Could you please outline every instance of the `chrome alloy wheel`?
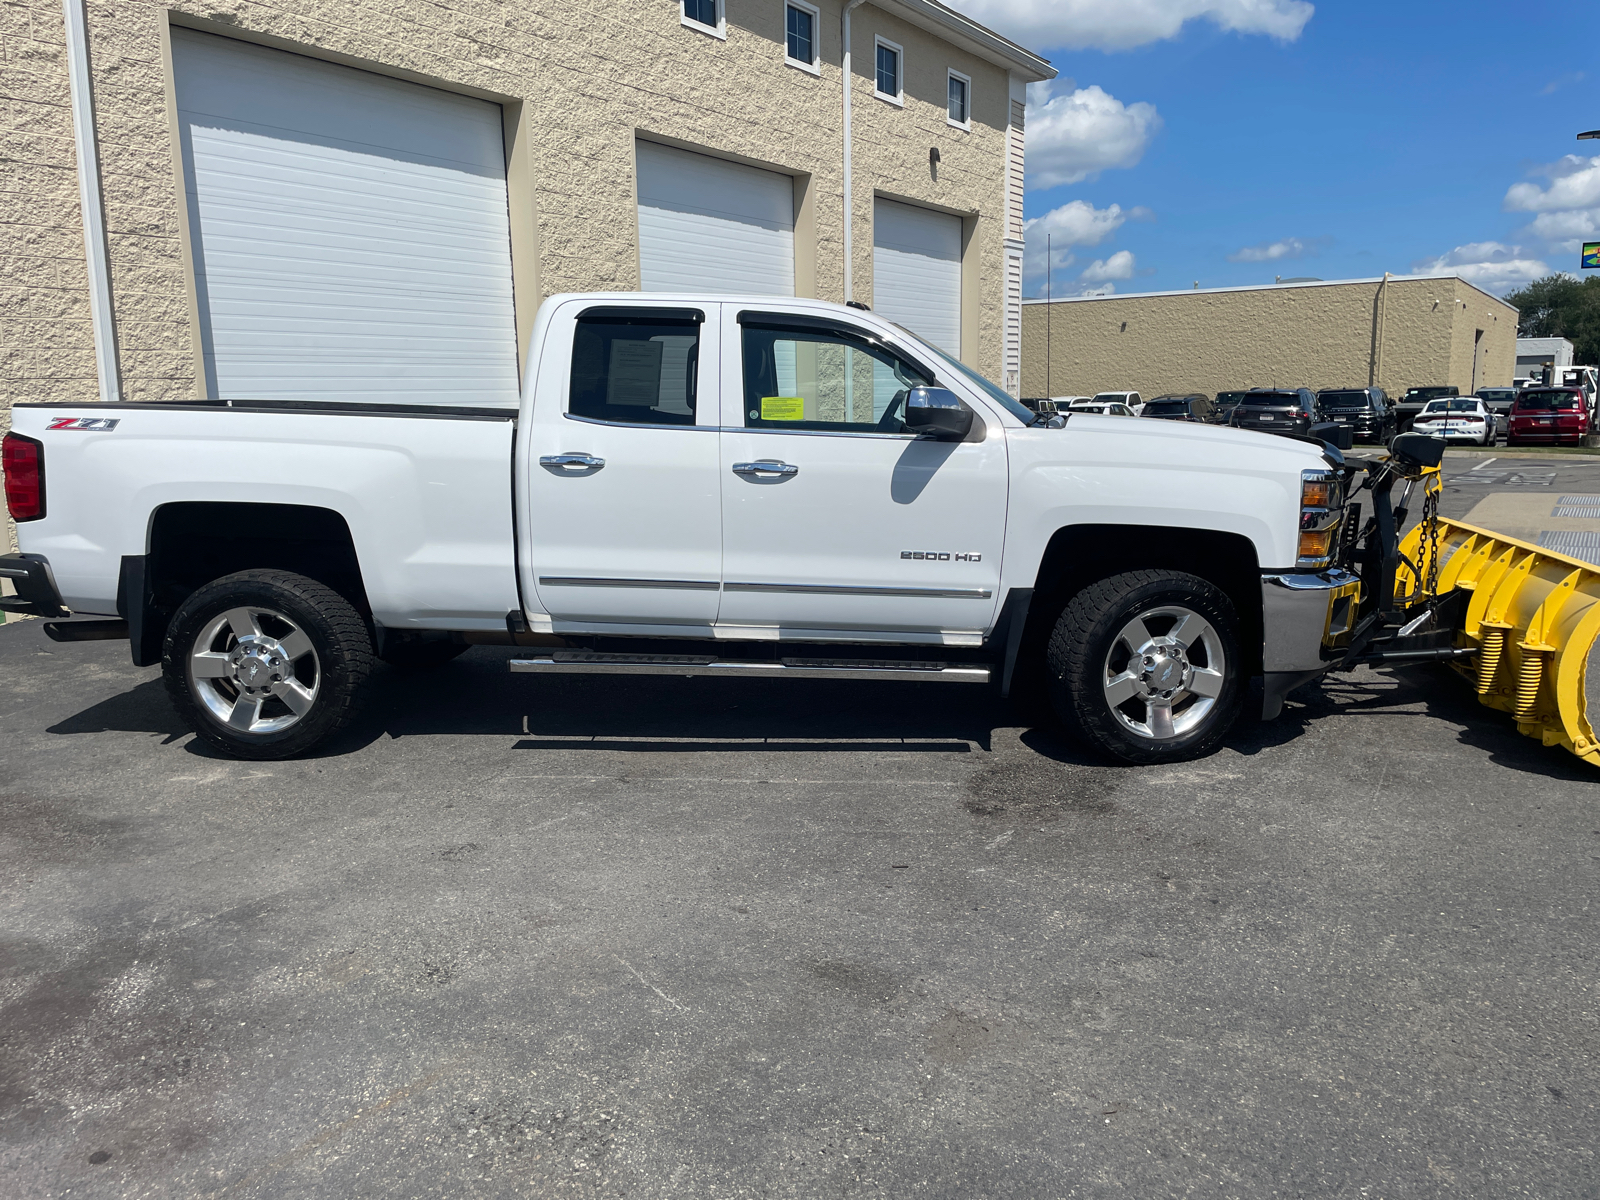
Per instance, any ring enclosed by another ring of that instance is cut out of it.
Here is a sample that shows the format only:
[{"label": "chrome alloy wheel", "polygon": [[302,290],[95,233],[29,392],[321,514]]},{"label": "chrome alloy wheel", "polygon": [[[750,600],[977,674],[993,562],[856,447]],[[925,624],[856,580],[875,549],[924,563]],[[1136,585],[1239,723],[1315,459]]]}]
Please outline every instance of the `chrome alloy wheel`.
[{"label": "chrome alloy wheel", "polygon": [[240,733],[271,734],[293,727],[314,705],[321,685],[321,664],[309,637],[295,622],[277,611],[255,607],[239,607],[225,611],[208,622],[194,643],[187,662],[191,690],[217,721]]},{"label": "chrome alloy wheel", "polygon": [[1203,722],[1223,691],[1227,666],[1219,634],[1203,616],[1183,606],[1163,606],[1141,613],[1126,624],[1113,641],[1102,668],[1105,699],[1120,724],[1138,736],[1159,741],[1182,737]]}]

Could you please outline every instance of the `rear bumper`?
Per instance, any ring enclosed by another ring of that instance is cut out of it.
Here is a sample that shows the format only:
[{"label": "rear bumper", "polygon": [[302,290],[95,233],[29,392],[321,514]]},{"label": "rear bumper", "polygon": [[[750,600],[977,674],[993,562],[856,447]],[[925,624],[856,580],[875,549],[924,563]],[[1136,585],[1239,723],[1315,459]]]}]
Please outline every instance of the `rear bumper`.
[{"label": "rear bumper", "polygon": [[1266,681],[1263,720],[1275,717],[1288,690],[1320,675],[1332,664],[1325,653],[1349,628],[1359,597],[1359,577],[1347,571],[1332,569],[1319,572],[1278,572],[1262,575],[1263,671]]},{"label": "rear bumper", "polygon": [[57,619],[66,618],[72,615],[64,603],[47,559],[43,556],[30,554],[0,554],[0,577],[10,582],[17,594],[9,596],[0,596],[0,611]]},{"label": "rear bumper", "polygon": [[1542,443],[1553,444],[1560,443],[1581,444],[1584,438],[1583,431],[1551,430],[1547,428],[1528,430],[1511,427],[1507,437],[1521,443]]}]

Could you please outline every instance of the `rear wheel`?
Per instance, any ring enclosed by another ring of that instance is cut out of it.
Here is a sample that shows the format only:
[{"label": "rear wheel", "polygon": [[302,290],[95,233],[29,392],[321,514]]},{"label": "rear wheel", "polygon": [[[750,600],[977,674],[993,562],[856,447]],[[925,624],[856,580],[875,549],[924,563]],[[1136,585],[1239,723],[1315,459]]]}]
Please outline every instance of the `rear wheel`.
[{"label": "rear wheel", "polygon": [[163,648],[163,672],[171,700],[200,737],[231,756],[248,759],[280,759],[302,754],[344,726],[355,713],[361,687],[372,667],[372,645],[366,624],[350,603],[325,585],[291,572],[253,569],[223,577],[199,589],[186,600],[170,621]]},{"label": "rear wheel", "polygon": [[1229,597],[1204,579],[1184,573],[1148,570],[1124,573],[1091,585],[1072,598],[1057,621],[1047,651],[1053,705],[1059,720],[1095,749],[1130,763],[1188,761],[1213,751],[1236,720],[1244,694],[1237,617]]}]

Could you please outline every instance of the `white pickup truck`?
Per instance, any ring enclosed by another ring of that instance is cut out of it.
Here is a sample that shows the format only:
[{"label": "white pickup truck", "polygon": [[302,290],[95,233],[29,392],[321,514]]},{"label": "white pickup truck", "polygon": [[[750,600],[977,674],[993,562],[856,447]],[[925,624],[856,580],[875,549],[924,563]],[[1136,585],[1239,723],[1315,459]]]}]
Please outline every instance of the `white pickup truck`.
[{"label": "white pickup truck", "polygon": [[56,639],[129,638],[136,665],[161,663],[173,700],[201,736],[233,756],[271,759],[305,752],[349,720],[375,658],[403,666],[441,665],[474,643],[527,647],[511,670],[981,683],[1009,689],[1016,671],[1038,670],[1061,722],[1102,753],[1138,763],[1194,758],[1219,744],[1260,676],[1264,717],[1275,716],[1287,691],[1327,669],[1323,646],[1354,578],[1331,567],[1342,500],[1338,453],[1317,443],[1210,426],[1085,415],[1039,418],[954,358],[863,308],[794,298],[596,294],[550,297],[531,334],[520,407],[502,409],[269,399],[17,406],[4,448],[7,500],[22,548],[0,562],[13,588],[0,607],[50,618]]}]

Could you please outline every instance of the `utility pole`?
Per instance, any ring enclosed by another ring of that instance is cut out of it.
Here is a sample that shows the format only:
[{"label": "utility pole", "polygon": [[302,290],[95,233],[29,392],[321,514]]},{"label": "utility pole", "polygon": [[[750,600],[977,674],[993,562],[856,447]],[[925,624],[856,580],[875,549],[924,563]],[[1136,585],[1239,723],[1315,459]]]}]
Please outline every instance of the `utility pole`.
[{"label": "utility pole", "polygon": [[1052,263],[1051,244],[1051,235],[1047,234],[1047,253],[1046,257],[1047,279],[1047,351],[1046,355],[1047,375],[1046,397],[1053,395],[1051,385],[1051,349],[1050,332],[1052,315],[1051,292]]}]

